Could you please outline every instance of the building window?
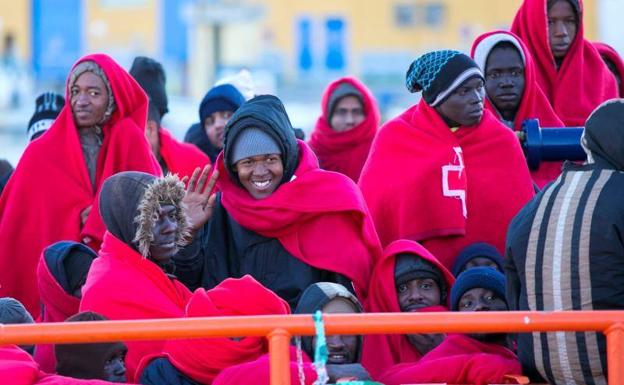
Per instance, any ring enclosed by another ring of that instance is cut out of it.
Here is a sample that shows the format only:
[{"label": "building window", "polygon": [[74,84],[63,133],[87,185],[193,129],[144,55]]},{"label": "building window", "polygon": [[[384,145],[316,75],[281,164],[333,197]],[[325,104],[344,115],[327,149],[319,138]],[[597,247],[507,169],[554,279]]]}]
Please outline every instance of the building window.
[{"label": "building window", "polygon": [[424,18],[425,25],[435,28],[440,27],[444,25],[445,17],[445,8],[443,4],[436,3],[433,3],[425,5]]},{"label": "building window", "polygon": [[394,7],[394,22],[397,27],[412,27],[416,25],[416,6],[409,4],[396,4]]}]

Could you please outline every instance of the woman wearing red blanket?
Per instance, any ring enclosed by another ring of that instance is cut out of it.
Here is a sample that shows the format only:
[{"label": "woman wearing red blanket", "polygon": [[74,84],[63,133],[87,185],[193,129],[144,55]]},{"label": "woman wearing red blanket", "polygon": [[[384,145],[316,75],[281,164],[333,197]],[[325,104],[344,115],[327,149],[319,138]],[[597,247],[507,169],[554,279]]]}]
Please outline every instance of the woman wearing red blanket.
[{"label": "woman wearing red blanket", "polygon": [[145,139],[144,128],[147,112],[147,98],[138,84],[110,57],[100,54],[82,57],[70,72],[66,90],[67,102],[54,123],[46,133],[28,146],[0,199],[0,296],[12,296],[21,301],[36,319],[39,314],[39,295],[37,287],[36,270],[40,255],[45,247],[60,240],[69,240],[87,243],[95,250],[99,248],[105,229],[96,203],[102,183],[109,176],[124,170],[136,170],[159,175],[160,170]]},{"label": "woman wearing red blanket", "polygon": [[397,239],[409,239],[420,242],[448,268],[452,266],[456,255],[467,245],[477,242],[491,243],[503,254],[507,226],[513,217],[534,194],[531,178],[516,136],[489,111],[484,109],[484,84],[482,72],[471,58],[459,52],[446,50],[427,53],[412,63],[408,71],[406,86],[411,92],[422,91],[423,97],[420,102],[380,128],[359,182],[383,246]]},{"label": "woman wearing red blanket", "polygon": [[[452,274],[430,253],[418,243],[407,240],[398,240],[389,245],[375,267],[370,283],[370,295],[365,306],[367,312],[426,312],[447,311],[450,300],[450,291],[454,281]],[[399,363],[416,361],[442,341],[444,334],[414,334],[408,335],[390,334],[388,335],[366,335],[364,339],[362,358],[362,364],[375,379],[389,367]]]},{"label": "woman wearing red blanket", "polygon": [[566,126],[582,126],[592,111],[606,100],[618,97],[618,91],[615,79],[592,44],[584,38],[583,15],[583,0],[524,0],[516,15],[510,30],[522,39],[535,59],[538,82],[557,114]]},{"label": "woman wearing red blanket", "polygon": [[249,275],[287,301],[292,308],[296,305],[301,294],[310,284],[322,281],[340,283],[347,287],[355,287],[357,294],[365,297],[373,260],[381,254],[379,242],[362,196],[354,182],[344,175],[319,169],[317,158],[305,143],[296,139],[286,112],[280,100],[274,96],[264,95],[250,100],[238,109],[229,121],[226,129],[224,150],[216,162],[217,169],[211,178],[213,182],[218,178],[218,195],[211,195],[211,188],[203,189],[208,172],[206,168],[195,187],[197,174],[191,179],[185,202],[195,230],[194,242],[175,256],[176,267],[182,282],[193,288],[200,286],[210,290],[226,278]]},{"label": "woman wearing red blanket", "polygon": [[[103,185],[100,197],[100,211],[107,229],[99,256],[92,264],[83,291],[80,310],[97,312],[112,320],[126,320],[182,317],[191,292],[172,275],[174,267],[170,260],[188,235],[188,223],[180,204],[184,196],[184,187],[177,177],[170,175],[164,178],[157,178],[145,173],[135,172],[123,172],[110,177]],[[133,381],[138,362],[145,356],[161,352],[165,341],[139,341],[127,343],[128,351],[126,358],[127,376],[129,381]]]}]

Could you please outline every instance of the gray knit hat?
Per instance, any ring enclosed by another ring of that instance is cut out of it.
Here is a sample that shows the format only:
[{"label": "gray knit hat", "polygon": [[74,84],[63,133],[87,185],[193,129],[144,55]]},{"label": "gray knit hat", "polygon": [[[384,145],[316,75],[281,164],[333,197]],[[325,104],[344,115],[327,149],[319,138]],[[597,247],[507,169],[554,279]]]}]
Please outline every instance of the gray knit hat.
[{"label": "gray knit hat", "polygon": [[278,144],[271,136],[260,129],[256,128],[249,128],[242,131],[236,138],[233,147],[231,160],[232,166],[242,159],[254,156],[268,154],[282,154]]}]

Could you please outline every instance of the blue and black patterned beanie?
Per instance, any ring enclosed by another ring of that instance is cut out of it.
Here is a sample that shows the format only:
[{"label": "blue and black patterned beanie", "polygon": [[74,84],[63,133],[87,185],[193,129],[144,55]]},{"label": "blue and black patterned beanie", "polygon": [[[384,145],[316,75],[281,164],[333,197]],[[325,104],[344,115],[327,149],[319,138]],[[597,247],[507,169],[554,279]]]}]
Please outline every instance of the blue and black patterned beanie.
[{"label": "blue and black patterned beanie", "polygon": [[423,97],[428,104],[433,107],[439,105],[456,89],[467,80],[474,77],[484,78],[481,70],[475,62],[468,56],[458,51],[452,50],[441,50],[427,53],[415,60],[410,66],[406,75],[406,87],[412,93],[422,91]]}]

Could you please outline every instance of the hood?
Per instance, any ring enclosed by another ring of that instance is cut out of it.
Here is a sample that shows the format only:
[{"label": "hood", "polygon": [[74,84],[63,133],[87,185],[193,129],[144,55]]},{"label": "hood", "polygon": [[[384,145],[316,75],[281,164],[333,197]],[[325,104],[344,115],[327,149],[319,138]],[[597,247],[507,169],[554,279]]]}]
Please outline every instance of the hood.
[{"label": "hood", "polygon": [[367,303],[367,311],[372,312],[401,312],[396,292],[395,275],[395,265],[397,256],[401,254],[413,254],[423,259],[438,268],[447,286],[447,300],[446,307],[450,302],[450,291],[455,280],[452,274],[445,268],[443,264],[424,247],[415,241],[407,240],[398,240],[389,244],[386,248],[382,257],[378,262],[374,269],[369,290],[369,300]]},{"label": "hood", "polygon": [[91,249],[83,244],[71,241],[60,241],[46,248],[43,253],[46,264],[50,272],[54,278],[67,294],[72,295],[77,286],[83,284],[85,280],[91,264],[94,259],[97,258],[97,254]]},{"label": "hood", "polygon": [[[356,313],[363,313],[363,307],[357,298],[343,286],[339,284],[328,282],[319,282],[309,286],[302,294],[295,310],[293,314],[313,314],[318,310],[322,310],[323,307],[335,298],[341,298],[350,302],[353,306]],[[309,357],[314,357],[313,336],[302,337],[302,348]],[[357,351],[356,362],[360,362],[362,349],[362,335],[358,336],[358,347]]]},{"label": "hood", "polygon": [[163,178],[157,178],[146,173],[129,171],[116,174],[107,179],[104,183],[100,195],[100,211],[104,222],[109,232],[145,257],[149,257],[149,250],[153,237],[152,231],[155,215],[159,209],[161,204],[171,204],[177,207],[176,218],[178,226],[176,233],[176,244],[180,247],[185,246],[189,228],[188,221],[182,209],[182,202],[185,192],[184,186],[177,176],[170,174]]},{"label": "hood", "polygon": [[588,163],[598,163],[602,164],[606,163],[617,170],[624,171],[624,134],[622,130],[624,126],[624,99],[612,99],[601,104],[589,117],[586,122],[581,141],[581,143],[588,157]]},{"label": "hood", "polygon": [[233,171],[232,156],[234,144],[242,131],[248,128],[256,128],[268,134],[280,147],[282,160],[284,168],[284,173],[281,183],[289,181],[293,176],[298,163],[299,154],[297,141],[291,124],[283,104],[277,97],[270,95],[262,95],[249,100],[238,109],[231,118],[225,128],[224,149],[224,162],[232,180],[238,181],[237,175]]}]

